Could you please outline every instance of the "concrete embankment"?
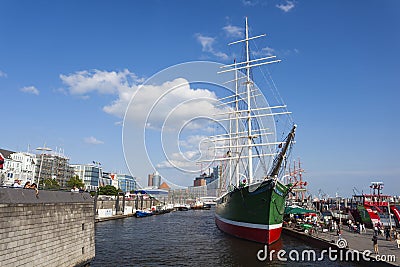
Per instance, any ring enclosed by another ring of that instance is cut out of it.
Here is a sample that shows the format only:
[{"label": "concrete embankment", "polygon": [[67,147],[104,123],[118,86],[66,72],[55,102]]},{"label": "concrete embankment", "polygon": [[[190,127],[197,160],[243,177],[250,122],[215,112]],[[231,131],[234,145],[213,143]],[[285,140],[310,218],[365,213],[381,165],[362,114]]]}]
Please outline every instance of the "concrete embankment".
[{"label": "concrete embankment", "polygon": [[122,215],[124,214],[118,215],[113,215],[105,217],[99,217],[95,219],[96,224],[98,222],[100,222],[112,220],[121,219],[129,217],[133,217],[134,216],[133,212],[132,214]]},{"label": "concrete embankment", "polygon": [[[330,248],[343,252],[336,255],[342,255],[342,261],[348,261],[357,262],[364,266],[400,266],[400,249],[398,249],[395,241],[387,241],[381,235],[378,240],[379,250],[379,255],[373,254],[372,235],[372,230],[367,229],[367,233],[359,234],[348,231],[345,226],[343,226],[342,237],[347,243],[347,247],[343,249],[339,249],[336,245],[338,238],[334,233],[329,232],[323,233],[319,233],[311,235],[300,232],[292,228],[286,227],[283,228],[283,233],[304,241],[304,243],[309,244],[322,249],[326,249]],[[338,257],[338,261],[340,261],[340,257]]]},{"label": "concrete embankment", "polygon": [[93,198],[87,193],[78,193],[54,191],[40,191],[37,196],[33,189],[0,188],[0,266],[81,266],[89,264],[95,256],[94,205]]}]

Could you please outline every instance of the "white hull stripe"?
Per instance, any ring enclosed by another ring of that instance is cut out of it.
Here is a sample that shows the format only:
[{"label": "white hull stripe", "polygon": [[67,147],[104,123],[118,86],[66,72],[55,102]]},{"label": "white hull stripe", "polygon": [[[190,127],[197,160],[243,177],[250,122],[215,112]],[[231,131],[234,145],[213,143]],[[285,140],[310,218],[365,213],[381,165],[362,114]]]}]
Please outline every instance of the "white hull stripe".
[{"label": "white hull stripe", "polygon": [[220,216],[216,214],[215,213],[216,218],[221,221],[225,223],[237,226],[245,227],[250,228],[260,229],[267,230],[277,229],[282,227],[282,223],[269,225],[260,224],[256,224],[243,222],[235,221],[223,218]]}]

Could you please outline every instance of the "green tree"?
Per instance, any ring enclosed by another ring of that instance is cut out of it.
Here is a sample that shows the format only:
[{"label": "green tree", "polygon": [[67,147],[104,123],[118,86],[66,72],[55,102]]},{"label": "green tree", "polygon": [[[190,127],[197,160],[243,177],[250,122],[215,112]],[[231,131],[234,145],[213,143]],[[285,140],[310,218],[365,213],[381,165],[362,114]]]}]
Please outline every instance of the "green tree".
[{"label": "green tree", "polygon": [[111,185],[105,185],[107,186],[99,187],[99,195],[117,195],[118,193],[118,189]]},{"label": "green tree", "polygon": [[60,186],[57,180],[56,179],[52,179],[48,178],[43,181],[44,185],[44,188],[49,189],[59,189],[60,187]]},{"label": "green tree", "polygon": [[67,185],[69,188],[73,188],[75,186],[78,188],[84,188],[85,184],[84,183],[79,177],[78,175],[75,175],[71,177],[70,180],[67,181]]}]

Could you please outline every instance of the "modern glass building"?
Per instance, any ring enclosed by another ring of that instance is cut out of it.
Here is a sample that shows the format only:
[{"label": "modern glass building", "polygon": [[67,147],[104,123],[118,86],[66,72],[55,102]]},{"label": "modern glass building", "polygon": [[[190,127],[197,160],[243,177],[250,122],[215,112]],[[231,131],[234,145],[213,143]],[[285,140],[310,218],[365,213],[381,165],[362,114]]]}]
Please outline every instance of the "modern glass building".
[{"label": "modern glass building", "polygon": [[153,174],[152,179],[152,186],[158,188],[160,187],[161,183],[161,177],[157,171]]},{"label": "modern glass building", "polygon": [[92,164],[72,164],[74,165],[70,165],[74,168],[74,174],[78,176],[84,182],[85,186],[85,190],[94,191],[99,187],[99,181],[102,176],[102,168],[99,166]]},{"label": "modern glass building", "polygon": [[124,193],[136,190],[136,178],[126,174],[117,174],[118,186]]}]

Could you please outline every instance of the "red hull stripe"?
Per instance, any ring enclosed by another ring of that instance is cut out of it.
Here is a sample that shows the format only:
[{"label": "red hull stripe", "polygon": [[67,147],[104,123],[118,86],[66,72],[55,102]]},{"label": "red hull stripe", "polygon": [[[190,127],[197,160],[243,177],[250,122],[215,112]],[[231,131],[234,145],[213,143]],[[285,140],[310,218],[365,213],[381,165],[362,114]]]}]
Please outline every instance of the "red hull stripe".
[{"label": "red hull stripe", "polygon": [[250,223],[235,221],[223,218],[220,216],[216,214],[215,216],[221,221],[232,225],[245,227],[250,228],[262,229],[266,230],[270,230],[280,228],[282,227],[282,223],[278,224],[267,225],[265,224],[258,224]]},{"label": "red hull stripe", "polygon": [[217,225],[220,230],[236,237],[265,244],[271,244],[278,240],[280,237],[282,229],[282,224],[271,225],[267,225],[253,224],[233,221],[221,218],[217,214],[215,220]]}]

